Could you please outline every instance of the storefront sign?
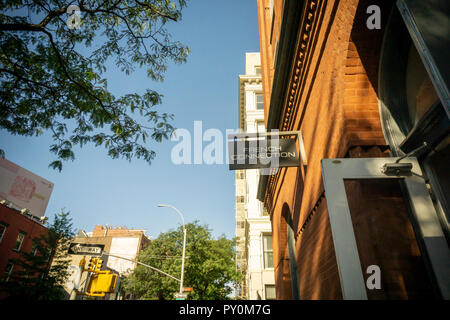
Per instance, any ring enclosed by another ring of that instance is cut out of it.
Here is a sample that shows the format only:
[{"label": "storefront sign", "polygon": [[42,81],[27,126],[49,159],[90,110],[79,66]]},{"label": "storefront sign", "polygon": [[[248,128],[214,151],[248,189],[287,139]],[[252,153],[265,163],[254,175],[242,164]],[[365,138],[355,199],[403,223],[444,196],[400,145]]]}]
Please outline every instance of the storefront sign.
[{"label": "storefront sign", "polygon": [[232,170],[253,169],[268,168],[291,167],[299,166],[300,164],[299,156],[296,145],[296,139],[279,139],[277,135],[260,139],[243,139],[231,141],[228,145],[229,157],[229,169]]}]

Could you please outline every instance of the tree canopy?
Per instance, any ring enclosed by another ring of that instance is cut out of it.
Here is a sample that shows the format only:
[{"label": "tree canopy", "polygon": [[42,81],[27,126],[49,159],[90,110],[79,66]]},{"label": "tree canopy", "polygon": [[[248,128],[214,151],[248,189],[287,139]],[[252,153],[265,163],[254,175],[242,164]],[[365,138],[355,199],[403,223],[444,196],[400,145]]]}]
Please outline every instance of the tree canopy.
[{"label": "tree canopy", "polygon": [[[202,226],[196,221],[185,226],[187,231],[184,287],[192,287],[193,291],[188,294],[188,299],[197,300],[208,300],[212,299],[219,300],[230,299],[235,283],[239,280],[240,275],[236,272],[234,241],[222,236],[217,239],[213,239],[207,226]],[[181,226],[176,230],[161,234],[149,244],[147,248],[139,255],[138,260],[161,270],[175,277],[180,279],[183,238],[183,230]],[[131,295],[136,299],[174,299],[174,293],[179,292],[179,282],[143,266],[139,265],[122,283],[122,290],[125,295]]]},{"label": "tree canopy", "polygon": [[148,147],[148,140],[161,141],[172,133],[174,128],[170,125],[173,115],[159,112],[154,108],[163,100],[158,92],[148,89],[143,93],[129,93],[118,97],[109,91],[104,76],[107,61],[113,62],[119,70],[128,75],[138,67],[146,68],[148,77],[155,81],[162,81],[169,62],[184,63],[190,50],[172,38],[166,27],[169,21],[180,21],[182,9],[186,6],[186,0],[47,0],[43,1],[1,0],[0,5],[0,127],[12,134],[28,136],[39,135],[46,131],[50,132],[54,141],[49,150],[57,156],[50,166],[61,171],[63,161],[75,159],[73,149],[75,145],[83,146],[88,143],[105,147],[112,158],[142,158],[150,164],[156,153]]}]

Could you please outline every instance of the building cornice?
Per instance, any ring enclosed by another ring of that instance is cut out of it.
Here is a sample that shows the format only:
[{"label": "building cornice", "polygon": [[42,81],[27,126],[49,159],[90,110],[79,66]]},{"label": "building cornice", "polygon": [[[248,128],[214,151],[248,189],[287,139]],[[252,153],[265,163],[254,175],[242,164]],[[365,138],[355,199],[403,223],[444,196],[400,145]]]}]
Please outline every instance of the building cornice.
[{"label": "building cornice", "polygon": [[281,22],[281,28],[279,36],[277,55],[275,59],[276,62],[270,100],[270,106],[268,114],[267,130],[280,129],[279,121],[289,81],[291,66],[295,59],[296,41],[298,37],[302,19],[305,9],[305,1],[291,0],[285,0],[283,6],[283,12]]},{"label": "building cornice", "polygon": [[246,218],[246,220],[250,223],[262,223],[260,224],[270,223],[270,217],[268,216],[264,217],[260,217],[250,218]]},{"label": "building cornice", "polygon": [[[305,61],[312,43],[312,35],[313,26],[317,24],[318,18],[318,0],[301,1],[293,0],[286,0],[283,9],[282,27],[280,31],[280,38],[278,54],[271,94],[270,105],[267,124],[267,130],[276,129],[283,131],[289,130],[289,124],[291,123],[294,103],[295,98],[301,85],[301,79],[305,72]],[[261,176],[258,187],[258,192],[257,197],[266,204],[270,214],[272,214],[271,202],[268,190],[274,190],[281,171],[279,169],[276,175],[268,176]]]}]

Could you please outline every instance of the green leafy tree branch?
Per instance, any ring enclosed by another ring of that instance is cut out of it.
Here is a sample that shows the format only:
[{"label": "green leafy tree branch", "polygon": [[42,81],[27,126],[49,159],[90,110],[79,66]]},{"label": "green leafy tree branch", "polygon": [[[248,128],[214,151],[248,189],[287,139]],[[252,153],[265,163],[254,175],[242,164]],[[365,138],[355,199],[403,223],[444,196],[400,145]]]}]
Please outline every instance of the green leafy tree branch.
[{"label": "green leafy tree branch", "polygon": [[[108,90],[106,79],[101,76],[106,70],[106,61],[113,61],[119,70],[128,75],[137,67],[146,68],[148,77],[155,81],[162,81],[169,62],[184,63],[190,50],[177,41],[173,41],[166,27],[169,21],[180,21],[182,9],[186,6],[186,0],[171,1],[167,0],[79,0],[75,1],[53,0],[39,1],[7,0],[0,3],[0,127],[12,134],[27,136],[40,135],[45,131],[51,132],[54,142],[49,149],[58,158],[49,165],[58,170],[62,170],[62,161],[73,160],[75,156],[73,150],[74,145],[82,146],[88,143],[105,147],[112,158],[142,158],[150,164],[156,153],[148,147],[148,139],[160,142],[174,132],[170,122],[173,118],[172,114],[158,112],[154,107],[161,103],[162,95],[148,88],[144,94],[130,93],[117,97]],[[69,28],[71,15],[66,11],[71,4],[79,8],[75,13],[80,15],[80,28]]]}]

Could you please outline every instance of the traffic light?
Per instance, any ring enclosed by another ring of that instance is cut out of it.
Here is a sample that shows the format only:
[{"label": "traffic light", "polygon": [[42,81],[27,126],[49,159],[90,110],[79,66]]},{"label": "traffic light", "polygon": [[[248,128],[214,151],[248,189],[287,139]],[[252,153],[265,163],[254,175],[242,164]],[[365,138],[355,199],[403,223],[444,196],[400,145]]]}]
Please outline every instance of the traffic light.
[{"label": "traffic light", "polygon": [[96,259],[96,263],[95,266],[94,271],[100,271],[103,263],[103,262],[104,261],[99,258],[94,258]]},{"label": "traffic light", "polygon": [[89,263],[88,268],[87,270],[89,271],[93,271],[94,269],[94,267],[96,263],[96,258],[90,258],[90,259]]}]

